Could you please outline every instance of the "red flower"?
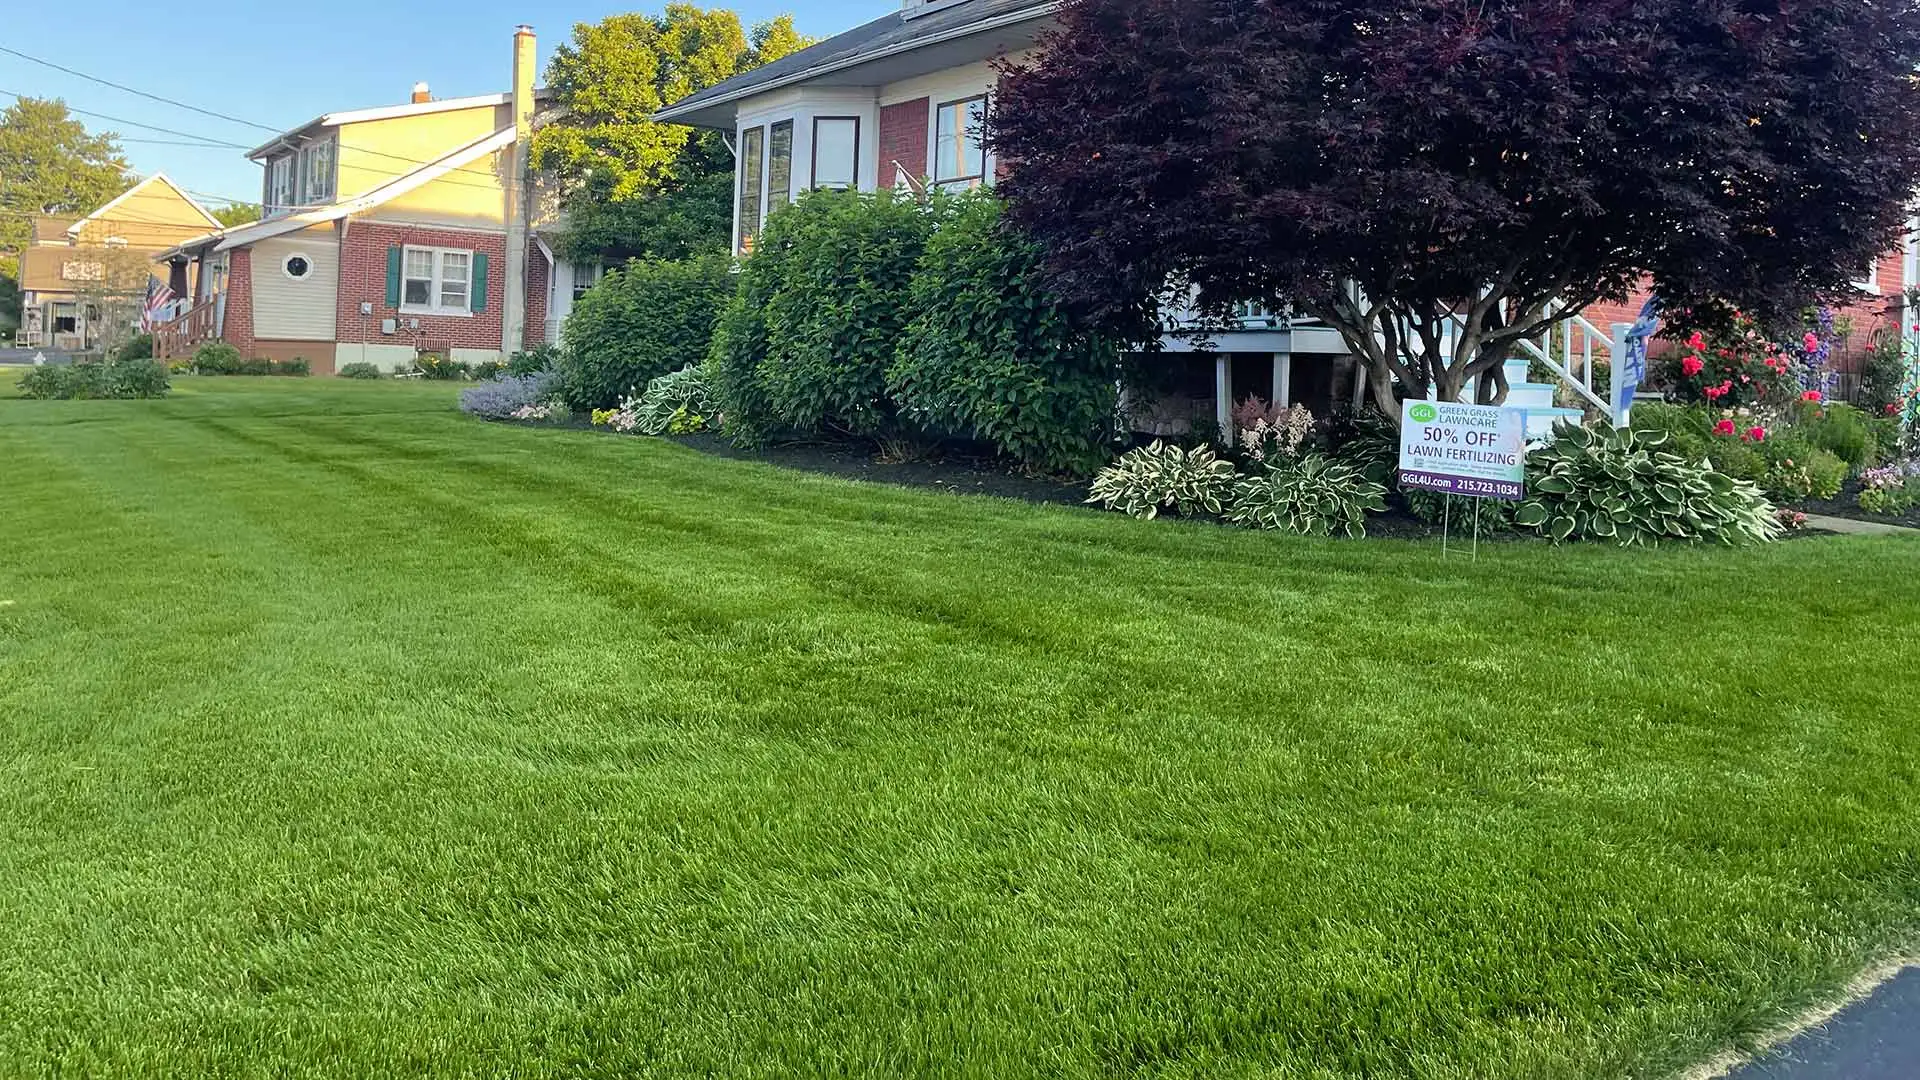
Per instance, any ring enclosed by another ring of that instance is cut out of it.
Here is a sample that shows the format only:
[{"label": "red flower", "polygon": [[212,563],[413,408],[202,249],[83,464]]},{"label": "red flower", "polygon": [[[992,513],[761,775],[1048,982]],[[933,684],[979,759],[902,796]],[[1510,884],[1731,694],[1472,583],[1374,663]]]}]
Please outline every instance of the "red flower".
[{"label": "red flower", "polygon": [[1729,419],[1723,419],[1717,423],[1714,429],[1714,434],[1722,436],[1732,436],[1735,432],[1735,424],[1733,420]]},{"label": "red flower", "polygon": [[1765,429],[1756,425],[1746,433],[1746,437],[1752,441],[1757,442],[1765,441],[1766,433]]},{"label": "red flower", "polygon": [[1822,400],[1822,395],[1820,391],[1816,390],[1809,390],[1800,395],[1803,401],[1818,403]]},{"label": "red flower", "polygon": [[1697,351],[1704,350],[1706,343],[1703,335],[1699,330],[1692,333],[1687,341],[1687,346],[1691,349]]},{"label": "red flower", "polygon": [[1891,402],[1886,405],[1885,412],[1889,415],[1896,415],[1899,411],[1899,403],[1895,402]]},{"label": "red flower", "polygon": [[1698,375],[1704,368],[1704,363],[1697,357],[1689,356],[1682,359],[1681,364],[1681,370],[1684,376],[1691,377]]}]

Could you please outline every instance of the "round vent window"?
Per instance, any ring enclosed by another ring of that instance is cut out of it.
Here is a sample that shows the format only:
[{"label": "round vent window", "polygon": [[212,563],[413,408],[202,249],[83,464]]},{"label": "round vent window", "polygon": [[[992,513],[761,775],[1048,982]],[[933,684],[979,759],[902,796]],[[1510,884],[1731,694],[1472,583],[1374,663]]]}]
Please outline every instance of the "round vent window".
[{"label": "round vent window", "polygon": [[283,271],[289,278],[297,281],[306,279],[310,275],[312,268],[309,258],[302,254],[294,254],[287,257],[283,265]]}]

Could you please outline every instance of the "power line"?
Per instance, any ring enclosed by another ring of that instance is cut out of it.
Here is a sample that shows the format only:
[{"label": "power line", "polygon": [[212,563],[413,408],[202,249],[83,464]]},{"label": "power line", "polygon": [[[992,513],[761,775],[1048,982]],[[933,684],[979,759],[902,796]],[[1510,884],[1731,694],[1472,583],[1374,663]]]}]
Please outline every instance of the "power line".
[{"label": "power line", "polygon": [[[0,45],[0,50],[14,56],[61,71],[76,77],[149,99],[209,116],[276,134],[282,134],[282,129],[192,105],[105,79]],[[246,150],[254,149],[245,145],[137,123],[69,107],[71,111],[112,121],[202,140],[206,142]],[[343,144],[340,148],[415,165],[434,165],[434,160],[413,158],[389,152]],[[492,186],[442,178],[445,182],[492,190]],[[17,98],[21,96],[7,91],[1,91]]]},{"label": "power line", "polygon": [[[150,124],[146,124],[67,105],[68,111],[81,115],[92,117],[110,122],[144,129],[235,149],[246,150],[251,148],[241,144]],[[0,93],[19,100],[27,96],[10,90],[0,89]]]},{"label": "power line", "polygon": [[0,45],[0,52],[80,78],[98,83],[138,96],[210,117],[264,130],[278,134],[278,129],[155,94],[76,70],[42,58]]},{"label": "power line", "polygon": [[227,150],[231,148],[221,144],[193,140],[195,141],[159,139],[140,137],[118,136],[118,142],[151,145],[158,145],[205,149],[212,150]]}]

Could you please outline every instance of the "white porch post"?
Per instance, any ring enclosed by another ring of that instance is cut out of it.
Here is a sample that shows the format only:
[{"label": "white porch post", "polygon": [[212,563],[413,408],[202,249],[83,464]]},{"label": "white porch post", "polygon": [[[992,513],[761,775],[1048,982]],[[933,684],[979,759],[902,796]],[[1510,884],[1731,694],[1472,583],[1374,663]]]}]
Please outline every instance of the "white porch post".
[{"label": "white porch post", "polygon": [[1229,355],[1223,353],[1216,357],[1215,387],[1216,407],[1216,419],[1222,445],[1232,445],[1235,434],[1231,429],[1231,360]]},{"label": "white porch post", "polygon": [[1274,403],[1279,406],[1291,406],[1291,379],[1292,357],[1290,353],[1275,353],[1273,359],[1273,385]]},{"label": "white porch post", "polygon": [[1610,376],[1612,383],[1610,390],[1610,401],[1613,425],[1617,429],[1626,428],[1629,424],[1630,403],[1626,399],[1625,391],[1627,386],[1625,364],[1628,348],[1628,335],[1632,328],[1631,324],[1614,322],[1611,326],[1610,361]]}]

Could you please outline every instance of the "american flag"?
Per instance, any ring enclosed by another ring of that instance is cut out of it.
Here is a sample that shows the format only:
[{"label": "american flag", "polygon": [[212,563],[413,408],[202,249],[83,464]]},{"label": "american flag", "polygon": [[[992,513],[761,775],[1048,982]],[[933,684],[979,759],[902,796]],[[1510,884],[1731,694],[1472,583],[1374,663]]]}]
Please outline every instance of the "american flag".
[{"label": "american flag", "polygon": [[140,319],[140,329],[144,332],[151,332],[156,324],[164,320],[161,316],[161,311],[174,299],[170,286],[156,277],[150,275],[146,296]]}]

